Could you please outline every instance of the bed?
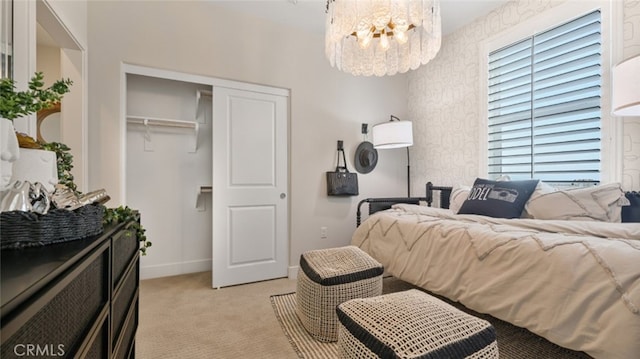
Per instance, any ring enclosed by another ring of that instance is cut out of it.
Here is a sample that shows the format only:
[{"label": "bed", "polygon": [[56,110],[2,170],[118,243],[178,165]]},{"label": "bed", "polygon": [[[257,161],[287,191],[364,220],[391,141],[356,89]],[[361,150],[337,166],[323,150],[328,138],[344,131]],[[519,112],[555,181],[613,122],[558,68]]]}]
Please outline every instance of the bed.
[{"label": "bed", "polygon": [[[362,201],[358,207],[358,221],[361,220],[361,204],[369,204],[371,214],[356,228],[351,242],[383,264],[388,274],[460,303],[473,310],[488,314],[529,330],[561,346],[586,353],[595,358],[640,359],[640,226],[638,213],[640,194],[632,191],[622,195],[633,205],[623,207],[622,218],[626,223],[613,223],[590,219],[586,220],[519,218],[504,219],[475,214],[459,214],[447,208],[454,199],[455,189],[433,185],[428,183],[426,197],[369,199]],[[432,207],[434,190],[439,190],[441,208]]]}]

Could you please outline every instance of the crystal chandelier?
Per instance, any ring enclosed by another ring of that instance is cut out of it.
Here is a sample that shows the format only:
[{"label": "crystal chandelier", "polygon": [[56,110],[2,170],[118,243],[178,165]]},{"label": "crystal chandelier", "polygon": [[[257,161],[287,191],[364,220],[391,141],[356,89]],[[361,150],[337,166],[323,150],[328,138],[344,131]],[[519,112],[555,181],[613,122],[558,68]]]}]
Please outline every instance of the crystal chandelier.
[{"label": "crystal chandelier", "polygon": [[327,0],[325,52],[332,66],[354,75],[375,76],[393,75],[415,69],[434,58],[441,46],[441,25],[439,0]]}]

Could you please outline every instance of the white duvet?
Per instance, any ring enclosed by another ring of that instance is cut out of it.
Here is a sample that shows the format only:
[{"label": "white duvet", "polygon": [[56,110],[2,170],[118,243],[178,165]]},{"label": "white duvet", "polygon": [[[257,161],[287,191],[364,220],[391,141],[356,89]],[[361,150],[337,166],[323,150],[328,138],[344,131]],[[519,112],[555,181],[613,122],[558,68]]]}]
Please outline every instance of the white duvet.
[{"label": "white duvet", "polygon": [[395,205],[392,209],[372,215],[355,232],[351,241],[383,264],[389,274],[463,304],[468,307],[525,328],[557,344],[574,350],[583,351],[596,358],[640,359],[640,224],[621,224],[579,221],[547,221],[524,219],[507,220],[474,215],[457,215],[448,210],[412,205]]}]

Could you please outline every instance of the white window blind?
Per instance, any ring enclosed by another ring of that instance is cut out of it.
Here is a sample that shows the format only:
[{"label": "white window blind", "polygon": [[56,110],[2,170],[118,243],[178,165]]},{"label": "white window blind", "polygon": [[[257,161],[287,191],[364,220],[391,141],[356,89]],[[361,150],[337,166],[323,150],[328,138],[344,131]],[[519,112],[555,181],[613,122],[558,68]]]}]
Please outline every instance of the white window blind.
[{"label": "white window blind", "polygon": [[507,174],[513,179],[535,178],[550,182],[563,183],[579,181],[600,182],[601,130],[601,56],[600,11],[595,11],[579,18],[500,49],[489,54],[488,111],[488,171],[491,178]]}]

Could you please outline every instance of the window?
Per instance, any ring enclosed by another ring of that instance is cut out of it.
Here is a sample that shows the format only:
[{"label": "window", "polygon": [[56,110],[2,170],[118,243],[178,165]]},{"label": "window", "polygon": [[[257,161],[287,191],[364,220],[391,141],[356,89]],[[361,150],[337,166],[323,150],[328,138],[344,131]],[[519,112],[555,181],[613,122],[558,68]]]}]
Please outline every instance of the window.
[{"label": "window", "polygon": [[568,183],[578,181],[600,182],[601,169],[601,78],[602,74],[601,43],[601,11],[595,11],[579,18],[489,53],[488,76],[488,171],[490,178],[508,174],[512,179],[534,178],[556,183]]}]

